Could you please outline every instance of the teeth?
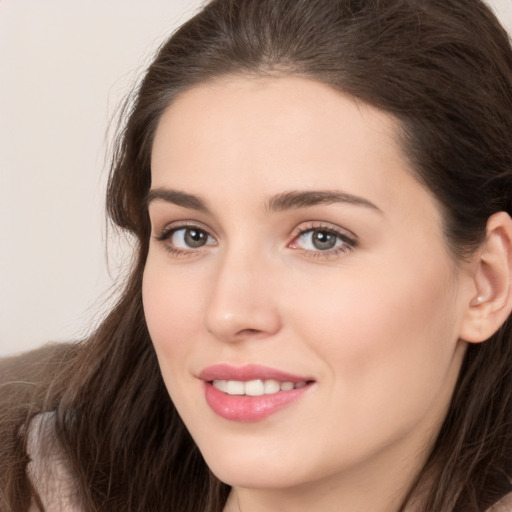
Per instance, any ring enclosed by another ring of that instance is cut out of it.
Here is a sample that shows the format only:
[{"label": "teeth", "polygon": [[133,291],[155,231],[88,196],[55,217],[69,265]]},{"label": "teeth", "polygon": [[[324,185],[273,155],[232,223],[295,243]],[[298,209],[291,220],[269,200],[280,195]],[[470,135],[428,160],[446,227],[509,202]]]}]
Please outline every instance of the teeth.
[{"label": "teeth", "polygon": [[262,380],[253,380],[251,381],[245,382],[244,386],[245,394],[251,396],[260,396],[264,394],[264,384]]},{"label": "teeth", "polygon": [[221,391],[226,392],[227,392],[227,381],[225,380],[214,380],[213,383],[214,387],[215,387]]},{"label": "teeth", "polygon": [[280,382],[274,379],[264,380],[257,379],[259,380],[244,381],[222,380],[214,380],[212,384],[217,389],[230,395],[237,395],[260,396],[267,394],[273,394],[282,391],[287,391],[306,386],[306,382],[304,381],[295,384],[292,382]]},{"label": "teeth", "polygon": [[277,392],[280,391],[280,383],[276,380],[267,380],[265,381],[264,382],[264,390],[265,394],[272,394]]},{"label": "teeth", "polygon": [[238,381],[227,381],[226,386],[226,390],[225,392],[231,395],[241,395],[245,394],[245,389],[244,382]]}]

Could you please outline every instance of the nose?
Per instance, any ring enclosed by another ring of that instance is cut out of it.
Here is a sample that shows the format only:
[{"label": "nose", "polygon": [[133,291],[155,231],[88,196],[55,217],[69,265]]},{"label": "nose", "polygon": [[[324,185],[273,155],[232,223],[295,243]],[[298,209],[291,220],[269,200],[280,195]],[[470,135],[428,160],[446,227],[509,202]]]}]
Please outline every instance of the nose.
[{"label": "nose", "polygon": [[206,330],[219,340],[226,342],[238,342],[243,340],[270,337],[281,329],[281,319],[277,304],[278,288],[276,276],[270,264],[266,263],[260,258],[245,254],[241,254],[228,256],[218,264],[212,286],[204,317]]}]

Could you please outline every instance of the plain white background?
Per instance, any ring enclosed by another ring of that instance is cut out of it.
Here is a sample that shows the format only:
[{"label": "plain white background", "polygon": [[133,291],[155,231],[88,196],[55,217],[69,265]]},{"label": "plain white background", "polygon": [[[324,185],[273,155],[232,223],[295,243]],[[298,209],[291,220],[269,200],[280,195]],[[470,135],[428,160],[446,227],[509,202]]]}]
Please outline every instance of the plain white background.
[{"label": "plain white background", "polygon": [[[146,2],[135,0],[80,1],[58,0],[0,0],[0,356],[18,353],[48,342],[81,338],[91,330],[108,308],[110,292],[122,277],[122,269],[129,257],[129,249],[105,228],[103,201],[106,174],[107,130],[117,108],[158,46],[172,30],[194,13],[202,0],[153,0]],[[490,0],[489,2],[512,34],[512,0]]]}]

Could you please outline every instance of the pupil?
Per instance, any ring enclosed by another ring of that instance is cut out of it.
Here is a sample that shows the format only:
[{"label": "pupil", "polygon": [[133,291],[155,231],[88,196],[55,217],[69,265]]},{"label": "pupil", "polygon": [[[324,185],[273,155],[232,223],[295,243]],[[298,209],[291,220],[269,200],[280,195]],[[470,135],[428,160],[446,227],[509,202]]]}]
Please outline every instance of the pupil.
[{"label": "pupil", "polygon": [[336,243],[336,236],[330,233],[323,231],[316,231],[313,235],[313,244],[317,249],[321,250],[325,250],[330,249],[334,247]]},{"label": "pupil", "polygon": [[188,246],[195,248],[203,246],[206,242],[206,237],[204,232],[196,229],[188,229],[185,234],[185,241]]}]

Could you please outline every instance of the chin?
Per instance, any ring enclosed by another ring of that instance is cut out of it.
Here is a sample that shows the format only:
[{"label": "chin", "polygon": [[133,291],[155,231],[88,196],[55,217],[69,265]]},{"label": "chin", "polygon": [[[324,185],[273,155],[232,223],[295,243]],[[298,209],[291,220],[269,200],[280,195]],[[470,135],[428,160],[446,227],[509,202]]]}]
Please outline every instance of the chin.
[{"label": "chin", "polygon": [[239,465],[235,467],[218,464],[208,465],[216,477],[223,482],[233,487],[243,488],[264,489],[279,489],[290,488],[300,484],[300,480],[293,474],[293,470],[275,467],[268,468],[268,465],[263,466],[260,464],[256,467],[249,466],[241,467]]},{"label": "chin", "polygon": [[292,487],[300,483],[303,476],[297,472],[298,467],[301,468],[300,462],[288,460],[282,454],[274,452],[270,453],[259,446],[251,450],[244,451],[234,447],[221,453],[207,450],[203,455],[207,464],[216,477],[223,482],[233,487],[252,488],[283,488]]}]

